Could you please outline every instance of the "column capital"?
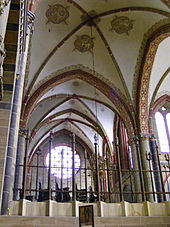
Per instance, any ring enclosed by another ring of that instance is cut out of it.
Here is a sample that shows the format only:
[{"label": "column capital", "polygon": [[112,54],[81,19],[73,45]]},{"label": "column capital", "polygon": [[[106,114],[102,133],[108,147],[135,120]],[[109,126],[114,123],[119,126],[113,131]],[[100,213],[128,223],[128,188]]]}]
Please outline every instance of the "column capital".
[{"label": "column capital", "polygon": [[0,0],[0,15],[2,15],[4,11],[4,9],[8,4],[10,1],[11,0]]},{"label": "column capital", "polygon": [[128,141],[129,145],[135,144],[139,142],[139,137],[138,136],[135,136],[131,137]]},{"label": "column capital", "polygon": [[151,134],[150,140],[153,141],[157,141],[158,140],[158,136],[157,138],[154,134]]},{"label": "column capital", "polygon": [[144,141],[149,140],[152,136],[152,134],[150,134],[140,133],[139,136],[138,136],[140,141]]},{"label": "column capital", "polygon": [[113,145],[118,146],[119,146],[119,141],[118,137],[114,137],[114,140],[112,142]]},{"label": "column capital", "polygon": [[151,136],[151,134],[147,133],[149,134],[145,133],[140,133],[139,136],[139,138],[150,138]]},{"label": "column capital", "polygon": [[27,135],[27,130],[24,128],[19,128],[19,135],[23,137],[26,137]]},{"label": "column capital", "polygon": [[157,140],[157,138],[155,138],[153,134],[147,134],[141,133],[138,135],[136,135],[130,138],[128,142],[130,143],[128,144],[137,143],[140,141],[143,141],[151,139]]}]

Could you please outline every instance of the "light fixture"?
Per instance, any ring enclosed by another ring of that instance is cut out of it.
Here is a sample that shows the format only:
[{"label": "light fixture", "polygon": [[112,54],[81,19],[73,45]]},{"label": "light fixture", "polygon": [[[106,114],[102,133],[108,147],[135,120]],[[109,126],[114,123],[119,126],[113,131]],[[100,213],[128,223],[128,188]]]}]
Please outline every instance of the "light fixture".
[{"label": "light fixture", "polygon": [[[98,123],[98,116],[97,101],[96,102],[97,98],[97,90],[95,86],[94,87],[94,99],[95,113],[95,117],[96,125],[98,125],[99,121]],[[99,136],[97,131],[98,127],[99,126],[97,126],[95,131],[96,131],[94,135],[94,143],[96,147],[98,155],[99,155]],[[95,63],[94,48],[94,44],[91,49],[92,61],[92,74],[94,78],[95,76]],[[91,20],[89,24],[90,28],[90,33],[91,39],[94,38],[93,33],[93,29],[94,23],[92,19]]]}]

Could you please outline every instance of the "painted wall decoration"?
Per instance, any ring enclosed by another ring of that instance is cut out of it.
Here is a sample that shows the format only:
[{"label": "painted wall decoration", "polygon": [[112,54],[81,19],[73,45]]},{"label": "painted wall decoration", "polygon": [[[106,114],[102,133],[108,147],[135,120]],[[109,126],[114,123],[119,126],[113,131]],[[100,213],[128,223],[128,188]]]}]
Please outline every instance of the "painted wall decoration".
[{"label": "painted wall decoration", "polygon": [[46,14],[47,19],[48,19],[47,23],[51,22],[51,23],[55,24],[59,24],[63,22],[66,24],[67,24],[67,21],[66,20],[68,19],[69,15],[68,7],[67,6],[65,7],[60,4],[56,4],[54,5],[49,5],[49,9],[47,9]]},{"label": "painted wall decoration", "polygon": [[111,23],[111,29],[110,27],[109,31],[114,31],[119,34],[123,34],[124,33],[128,35],[129,35],[129,31],[133,29],[133,22],[136,21],[128,18],[129,17],[123,16],[115,16],[110,23]]},{"label": "painted wall decoration", "polygon": [[82,53],[89,51],[91,52],[94,46],[94,41],[93,41],[95,38],[85,34],[86,35],[77,36],[76,41],[75,39],[74,45],[75,49],[74,47],[73,51],[76,50],[77,50]]}]

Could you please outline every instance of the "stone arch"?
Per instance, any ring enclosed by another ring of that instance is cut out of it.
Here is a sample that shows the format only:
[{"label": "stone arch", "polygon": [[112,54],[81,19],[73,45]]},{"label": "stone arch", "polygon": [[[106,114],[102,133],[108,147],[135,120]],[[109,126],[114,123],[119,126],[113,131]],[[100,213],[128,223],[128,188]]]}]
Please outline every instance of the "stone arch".
[{"label": "stone arch", "polygon": [[[78,135],[76,135],[76,139],[86,150],[89,156],[91,156],[93,154],[93,150],[91,150],[91,149],[85,141],[84,143],[84,139],[83,141]],[[63,134],[66,134],[70,136],[71,135],[71,131],[69,131],[66,129],[62,129],[60,130],[55,132],[54,135],[55,136]],[[28,158],[29,162],[31,161],[33,156],[37,149],[36,147],[33,147],[29,154],[28,153]],[[39,145],[40,148],[43,144],[47,143],[47,141],[49,141],[49,136],[45,138]]]},{"label": "stone arch", "polygon": [[170,95],[164,94],[166,95],[164,95],[160,97],[154,102],[149,111],[149,132],[151,133],[153,132],[152,123],[153,118],[156,111],[167,102],[169,102],[170,104]]},{"label": "stone arch", "polygon": [[135,135],[134,134],[135,122],[134,122],[132,114],[134,113],[133,111],[129,109],[128,104],[123,96],[116,88],[109,86],[109,82],[107,81],[102,81],[102,77],[101,79],[97,74],[93,75],[89,72],[76,68],[78,69],[73,69],[63,72],[57,73],[57,72],[50,75],[47,80],[44,81],[36,87],[30,96],[25,97],[25,99],[23,103],[23,106],[21,118],[21,126],[25,128],[30,114],[35,105],[41,96],[47,92],[47,91],[56,86],[67,81],[75,79],[79,79],[93,86],[102,92],[107,98],[111,100],[114,105],[115,105],[125,122],[125,124],[128,129],[129,134]]},{"label": "stone arch", "polygon": [[170,95],[166,95],[168,94],[164,95],[160,97],[156,100],[156,103],[155,101],[153,105],[150,109],[150,113],[149,116],[152,117],[155,111],[165,104],[167,102],[169,102],[170,104]]},{"label": "stone arch", "polygon": [[[136,105],[138,120],[137,118],[138,126],[138,133],[142,133],[146,134],[149,133],[149,123],[148,125],[149,120],[148,113],[149,113],[148,96],[150,80],[151,73],[153,64],[158,47],[161,42],[165,39],[170,36],[170,31],[169,27],[166,26],[162,28],[153,33],[146,45],[145,50],[141,64],[141,67],[139,71],[137,83],[138,83],[136,87],[138,92],[136,94],[136,103],[138,103],[137,107]],[[154,35],[157,34],[159,35]]]}]

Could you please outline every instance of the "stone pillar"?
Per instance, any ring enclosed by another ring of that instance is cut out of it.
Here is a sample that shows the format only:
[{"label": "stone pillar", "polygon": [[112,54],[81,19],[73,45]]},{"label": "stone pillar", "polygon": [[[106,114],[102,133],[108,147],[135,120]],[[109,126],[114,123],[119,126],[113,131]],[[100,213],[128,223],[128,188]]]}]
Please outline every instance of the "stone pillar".
[{"label": "stone pillar", "polygon": [[133,138],[129,141],[129,143],[131,147],[132,157],[133,164],[133,168],[134,186],[135,192],[139,193],[141,194],[135,194],[135,199],[137,202],[141,202],[142,200],[142,194],[140,178],[139,166],[137,154],[138,150],[137,149],[136,139],[135,137]]},{"label": "stone pillar", "polygon": [[3,186],[3,191],[1,209],[1,214],[5,216],[8,212],[8,210],[9,204],[12,199],[12,192],[14,176],[14,172],[17,146],[18,136],[20,117],[21,108],[23,91],[25,77],[26,63],[27,59],[28,47],[30,39],[31,32],[28,27],[27,34],[25,38],[25,43],[22,43],[22,47],[21,49],[19,45],[18,47],[17,58],[15,76],[14,81],[15,79],[14,85],[13,96],[11,113],[10,120],[8,139],[8,141],[5,158],[4,169],[5,175],[4,173]]},{"label": "stone pillar", "polygon": [[0,34],[2,37],[4,41],[4,38],[5,36],[7,23],[9,12],[11,0],[0,0]]},{"label": "stone pillar", "polygon": [[[7,142],[8,126],[8,121],[10,117],[10,104],[5,102],[1,103],[3,102],[0,102],[0,137],[1,137],[0,142],[0,162],[1,166],[0,171],[0,198],[1,196],[2,191],[3,171],[4,171],[2,167],[4,164],[4,159],[6,146]],[[4,41],[4,39],[1,28],[2,26],[0,26],[0,100],[1,101],[3,96],[3,64],[5,56]],[[1,25],[1,17],[0,19],[0,25]],[[5,97],[5,100],[7,100],[7,97]],[[1,200],[0,202],[1,204]]]},{"label": "stone pillar", "polygon": [[[146,197],[147,201],[153,202],[154,201],[153,196],[152,180],[151,177],[149,165],[149,161],[147,160],[147,156],[150,152],[150,148],[149,139],[150,135],[140,135],[140,148],[141,160],[143,173],[144,179],[145,189],[146,193]],[[148,194],[149,193],[151,194]]]},{"label": "stone pillar", "polygon": [[18,141],[17,149],[16,160],[15,174],[14,179],[14,185],[13,200],[17,200],[21,199],[20,196],[20,191],[17,189],[22,189],[22,181],[23,171],[23,167],[22,167],[18,165],[23,165],[24,154],[25,150],[25,141],[27,133],[28,132],[24,129],[20,128],[19,130]]},{"label": "stone pillar", "polygon": [[[155,145],[156,140],[153,135],[150,139],[150,148],[152,156],[152,161],[153,169],[155,172],[153,173],[155,182],[155,187],[157,192],[162,192],[161,178],[160,174],[161,174],[159,167],[158,161],[156,147],[155,148],[156,143]],[[157,198],[158,202],[160,202],[164,201],[163,196],[163,194],[157,194]]]}]

